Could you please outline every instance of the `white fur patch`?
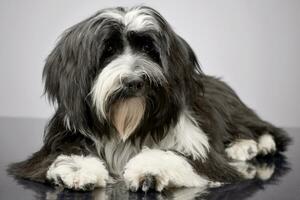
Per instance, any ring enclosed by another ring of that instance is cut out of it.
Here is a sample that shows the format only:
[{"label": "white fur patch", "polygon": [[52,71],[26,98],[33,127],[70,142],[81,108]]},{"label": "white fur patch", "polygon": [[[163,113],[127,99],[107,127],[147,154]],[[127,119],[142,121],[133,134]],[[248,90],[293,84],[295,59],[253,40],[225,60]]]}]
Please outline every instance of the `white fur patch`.
[{"label": "white fur patch", "polygon": [[232,143],[229,147],[225,149],[225,151],[228,157],[234,160],[243,161],[250,160],[256,156],[258,151],[257,147],[257,143],[253,140],[249,139],[241,139]]},{"label": "white fur patch", "polygon": [[237,171],[241,173],[245,179],[251,179],[255,178],[256,174],[256,170],[257,170],[255,166],[253,164],[246,162],[241,161],[237,162],[233,162],[229,164],[234,167]]},{"label": "white fur patch", "polygon": [[105,102],[107,102],[110,95],[117,91],[122,87],[121,82],[122,76],[126,76],[132,72],[131,68],[134,63],[134,57],[130,55],[129,50],[125,50],[127,51],[122,55],[117,58],[110,63],[102,70],[100,74],[96,80],[92,89],[92,94],[93,102],[97,109],[98,115],[104,118],[105,120],[107,117],[107,110]]},{"label": "white fur patch", "polygon": [[106,186],[106,184],[109,178],[108,172],[105,167],[102,161],[95,157],[89,156],[85,157],[83,156],[73,155],[69,156],[63,155],[59,155],[56,159],[51,165],[48,170],[46,176],[48,180],[53,181],[57,185],[62,185],[70,189],[84,190],[87,185],[94,187],[102,187]]},{"label": "white fur patch", "polygon": [[188,156],[192,156],[193,159],[200,159],[205,160],[207,157],[207,153],[210,147],[207,135],[203,131],[197,124],[197,122],[188,111],[184,111],[181,115],[179,121],[173,129],[172,128],[165,138],[161,141],[160,146],[163,149],[171,149],[183,153]]},{"label": "white fur patch", "polygon": [[260,180],[264,180],[265,181],[270,179],[274,173],[275,171],[275,165],[270,165],[264,164],[257,167],[257,176]]},{"label": "white fur patch", "polygon": [[257,178],[264,181],[268,180],[271,178],[275,171],[275,165],[268,165],[265,163],[261,164],[257,164],[255,165],[247,162],[241,161],[237,161],[239,162],[231,162],[230,165],[232,166],[243,175],[245,179],[250,179]]},{"label": "white fur patch", "polygon": [[265,134],[261,136],[260,137],[258,140],[258,153],[264,155],[266,155],[272,152],[275,152],[276,150],[276,146],[275,142],[273,138],[274,137],[269,134]]},{"label": "white fur patch", "polygon": [[126,164],[124,174],[124,179],[128,187],[132,189],[139,189],[141,182],[145,176],[150,175],[154,176],[156,180],[156,190],[161,192],[164,188],[171,187],[196,187],[207,186],[209,183],[209,181],[195,173],[191,165],[183,158],[170,151],[165,151],[156,149],[152,149],[144,148],[141,153],[140,153],[134,157]]},{"label": "white fur patch", "polygon": [[75,126],[73,126],[75,125],[71,123],[70,119],[66,114],[63,119],[64,124],[67,129],[71,131],[77,131]]},{"label": "white fur patch", "polygon": [[96,20],[100,18],[111,18],[116,20],[125,25],[126,30],[136,31],[145,30],[155,30],[159,31],[160,29],[156,20],[152,15],[152,11],[146,8],[140,7],[138,6],[125,11],[125,13],[118,11],[120,10],[113,9],[109,9],[103,12],[98,15],[93,19],[91,20]]},{"label": "white fur patch", "polygon": [[141,121],[143,117],[145,110],[145,99],[141,97],[135,97],[131,98],[119,101],[114,105],[113,106],[112,113],[112,117],[114,125],[119,133],[123,141],[125,141],[133,132],[137,127]]},{"label": "white fur patch", "polygon": [[158,31],[159,29],[159,27],[156,20],[155,19],[149,9],[147,9],[139,7],[136,7],[132,9],[125,14],[123,23],[127,28],[127,30],[137,30],[135,31],[142,30],[146,30],[153,29]]}]

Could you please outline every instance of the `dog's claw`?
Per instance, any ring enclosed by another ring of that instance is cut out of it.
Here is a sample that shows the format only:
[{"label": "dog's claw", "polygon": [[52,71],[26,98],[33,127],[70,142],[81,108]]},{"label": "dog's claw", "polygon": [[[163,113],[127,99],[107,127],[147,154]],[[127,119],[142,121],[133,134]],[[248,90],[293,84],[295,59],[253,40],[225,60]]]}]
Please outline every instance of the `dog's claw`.
[{"label": "dog's claw", "polygon": [[130,186],[129,189],[131,192],[136,192],[137,190],[138,189],[134,186]]},{"label": "dog's claw", "polygon": [[85,185],[84,185],[82,189],[82,191],[90,191],[94,190],[95,186],[95,184],[90,183]]},{"label": "dog's claw", "polygon": [[143,183],[142,181],[142,185],[141,187],[142,191],[146,192],[152,189],[155,189],[156,184],[156,180],[154,176],[150,175],[146,175],[144,178]]},{"label": "dog's claw", "polygon": [[60,186],[65,186],[65,184],[60,176],[58,176],[57,179],[57,185]]}]

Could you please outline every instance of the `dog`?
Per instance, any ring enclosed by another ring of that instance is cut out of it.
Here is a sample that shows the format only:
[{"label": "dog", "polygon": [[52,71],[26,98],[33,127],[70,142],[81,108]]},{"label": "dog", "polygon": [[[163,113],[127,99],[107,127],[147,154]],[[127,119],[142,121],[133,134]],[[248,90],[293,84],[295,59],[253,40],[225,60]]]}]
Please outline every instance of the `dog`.
[{"label": "dog", "polygon": [[124,180],[129,190],[134,191],[140,190],[145,191],[151,190],[160,191],[172,187],[214,187],[253,178],[247,169],[247,162],[258,156],[265,156],[284,151],[290,139],[283,130],[263,120],[252,110],[245,105],[231,88],[221,80],[203,73],[194,51],[184,39],[177,35],[166,20],[154,9],[144,6],[138,6],[131,8],[120,7],[104,9],[66,30],[51,53],[47,58],[43,73],[46,94],[57,110],[45,128],[44,146],[25,161],[12,164],[9,169],[10,173],[18,177],[40,182],[54,184],[71,190],[92,190],[97,187],[103,187],[118,180]]}]

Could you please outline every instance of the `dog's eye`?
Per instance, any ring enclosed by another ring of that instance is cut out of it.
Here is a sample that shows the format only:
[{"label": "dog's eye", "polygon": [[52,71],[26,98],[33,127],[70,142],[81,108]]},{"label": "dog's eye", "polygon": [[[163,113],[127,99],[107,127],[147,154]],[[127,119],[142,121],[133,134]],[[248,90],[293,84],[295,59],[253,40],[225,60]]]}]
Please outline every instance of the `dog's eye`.
[{"label": "dog's eye", "polygon": [[112,45],[108,45],[110,46],[107,46],[106,50],[109,54],[110,53],[114,51],[114,49]]},{"label": "dog's eye", "polygon": [[148,44],[146,44],[142,46],[142,50],[146,52],[150,51],[152,49],[150,45]]},{"label": "dog's eye", "polygon": [[115,53],[116,49],[116,45],[113,43],[109,42],[105,47],[104,51],[104,55],[107,57],[111,56]]},{"label": "dog's eye", "polygon": [[159,54],[156,48],[153,40],[146,38],[142,38],[144,39],[140,41],[140,45],[139,47],[141,51],[150,56],[150,57],[156,61],[159,61]]},{"label": "dog's eye", "polygon": [[142,45],[141,47],[142,51],[147,52],[149,52],[153,50],[154,48],[153,44],[151,44],[153,43],[149,41],[145,41]]}]

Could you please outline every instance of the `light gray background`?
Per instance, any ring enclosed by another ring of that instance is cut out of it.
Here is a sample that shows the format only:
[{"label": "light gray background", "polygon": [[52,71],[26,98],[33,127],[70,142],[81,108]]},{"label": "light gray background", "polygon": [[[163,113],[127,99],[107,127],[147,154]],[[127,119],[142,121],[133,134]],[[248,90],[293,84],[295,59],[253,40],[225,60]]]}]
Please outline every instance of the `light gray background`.
[{"label": "light gray background", "polygon": [[170,23],[177,32],[191,44],[203,66],[204,72],[221,77],[235,89],[245,103],[254,109],[265,119],[281,126],[300,126],[300,97],[299,93],[300,79],[300,0],[252,0],[204,1],[200,0],[188,1],[163,0],[141,1],[128,0],[124,1],[95,0],[91,1],[73,0],[25,0],[0,0],[0,116],[40,117],[48,118],[54,111],[42,96],[43,88],[41,76],[45,58],[54,46],[58,36],[68,27],[92,14],[99,9],[114,6],[130,6],[143,3],[157,9]]}]

